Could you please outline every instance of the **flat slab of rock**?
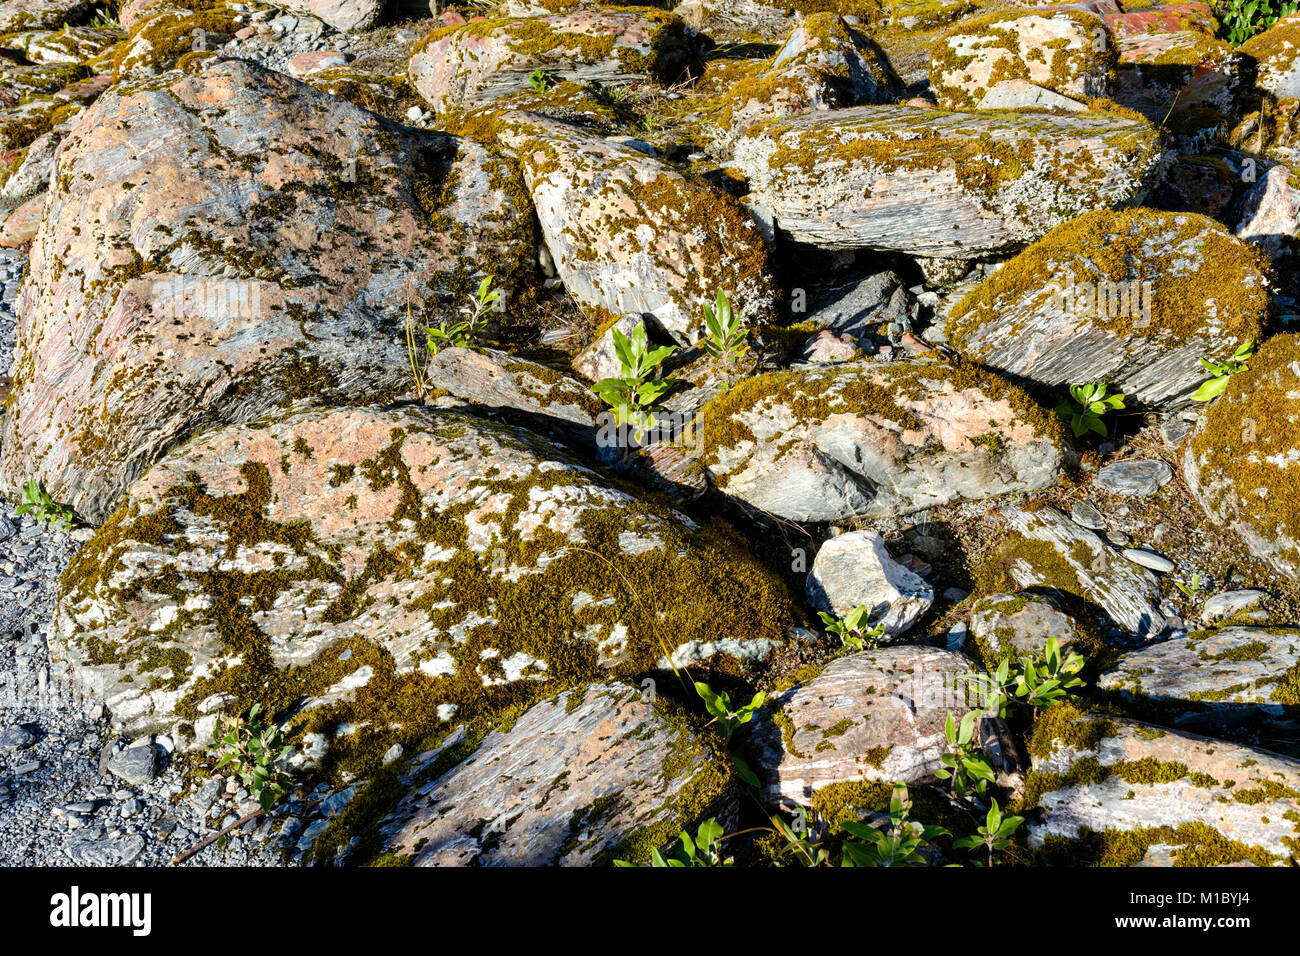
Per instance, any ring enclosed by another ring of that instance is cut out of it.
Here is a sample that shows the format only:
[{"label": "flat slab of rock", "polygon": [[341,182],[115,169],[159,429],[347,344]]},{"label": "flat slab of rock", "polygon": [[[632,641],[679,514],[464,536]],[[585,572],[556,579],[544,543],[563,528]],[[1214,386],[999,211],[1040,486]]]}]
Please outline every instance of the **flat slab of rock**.
[{"label": "flat slab of rock", "polygon": [[980,110],[1020,109],[1026,108],[1064,110],[1071,112],[1085,112],[1088,108],[1086,104],[1056,92],[1021,79],[1001,80],[987,91],[979,101],[976,108]]},{"label": "flat slab of rock", "polygon": [[[711,665],[739,675],[759,651],[768,653],[788,641],[795,611],[786,589],[720,529],[701,528],[682,516],[617,490],[537,436],[462,413],[408,407],[384,410],[355,407],[310,409],[208,432],[166,456],[132,486],[122,506],[82,549],[64,581],[50,640],[62,672],[105,702],[130,733],[172,732],[183,748],[204,743],[221,711],[246,711],[251,693],[282,717],[323,726],[322,755],[334,744],[333,727],[382,754],[396,743],[410,749],[468,705],[477,713],[495,688],[517,701],[562,682],[653,670],[665,647],[712,645]],[[728,645],[718,634],[741,636]]]},{"label": "flat slab of rock", "polygon": [[1172,478],[1172,469],[1167,463],[1157,460],[1128,460],[1109,464],[1102,467],[1094,478],[1094,485],[1111,494],[1134,497],[1148,497],[1154,494]]},{"label": "flat slab of rock", "polygon": [[1157,607],[1160,592],[1158,582],[1149,572],[1123,559],[1109,548],[1095,533],[1079,526],[1050,506],[1031,510],[1012,507],[1002,509],[1012,536],[1000,545],[993,559],[1018,588],[1052,588],[1100,607],[1115,623],[1141,636],[1157,633],[1164,627],[1165,619]]},{"label": "flat slab of rock", "polygon": [[1075,383],[1106,381],[1138,402],[1164,406],[1184,405],[1207,376],[1199,358],[1224,361],[1242,344],[1257,337],[1268,308],[1267,261],[1261,253],[1232,236],[1221,224],[1200,215],[1139,210],[1090,212],[1048,234],[966,295],[953,310],[945,328],[949,342],[962,354],[1015,379],[1024,379],[1057,389]]},{"label": "flat slab of rock", "polygon": [[886,517],[959,500],[980,500],[1012,491],[1044,488],[1056,480],[1062,460],[1059,423],[1043,413],[1012,385],[985,373],[935,360],[909,362],[853,362],[750,377],[707,405],[700,416],[701,458],[717,488],[767,512],[798,521],[829,521],[853,516]]},{"label": "flat slab of rock", "polygon": [[735,164],[748,179],[755,199],[773,212],[778,228],[798,242],[829,249],[881,249],[921,256],[961,258],[1003,251],[1031,241],[1098,204],[1121,205],[1144,193],[1161,160],[1157,133],[1150,124],[1116,115],[1092,112],[1064,115],[944,112],[913,106],[866,106],[843,110],[814,112],[761,125],[742,137],[735,146]]},{"label": "flat slab of rock", "polygon": [[701,70],[701,55],[710,44],[680,18],[670,13],[646,8],[638,10],[580,10],[549,16],[485,18],[433,31],[413,50],[408,73],[413,87],[439,112],[477,107],[528,86],[528,75],[539,69],[576,82],[614,84],[650,78],[671,85]]},{"label": "flat slab of rock", "polygon": [[892,558],[880,533],[871,530],[845,533],[829,539],[818,550],[806,587],[809,601],[815,610],[826,611],[840,618],[863,604],[869,609],[868,621],[871,626],[883,624],[886,629],[877,641],[888,643],[904,634],[933,604],[934,590],[919,576]]},{"label": "flat slab of rock", "polygon": [[1194,498],[1214,522],[1236,533],[1254,555],[1288,578],[1300,574],[1300,485],[1295,478],[1300,467],[1300,420],[1293,412],[1300,385],[1300,336],[1280,335],[1268,339],[1249,363],[1250,372],[1232,376],[1225,391],[1210,404],[1192,438],[1185,445],[1182,463],[1183,476]]},{"label": "flat slab of rock", "polygon": [[817,678],[775,697],[753,721],[750,742],[758,755],[756,770],[762,782],[762,797],[771,805],[812,804],[816,791],[832,785],[868,781],[917,783],[931,779],[947,746],[943,726],[950,710],[958,720],[975,704],[966,700],[967,679],[974,671],[971,661],[962,654],[925,647],[893,647],[861,652],[833,660]]},{"label": "flat slab of rock", "polygon": [[1251,623],[1256,624],[1263,623],[1267,618],[1267,611],[1261,606],[1269,593],[1260,590],[1245,589],[1221,592],[1206,598],[1199,615],[1199,620],[1207,626],[1225,623]]},{"label": "flat slab of rock", "polygon": [[986,665],[992,669],[1003,659],[1017,660],[1025,655],[1037,659],[1045,654],[1049,638],[1055,637],[1063,655],[1073,652],[1089,656],[1095,644],[1084,627],[1047,595],[998,593],[981,597],[971,608],[969,631]]},{"label": "flat slab of rock", "polygon": [[1217,630],[1200,630],[1125,654],[1116,666],[1099,677],[1100,689],[1135,699],[1164,717],[1200,729],[1221,723],[1236,724],[1253,719],[1284,716],[1286,708],[1296,706],[1296,688],[1286,680],[1300,662],[1300,631],[1276,628],[1230,627]]},{"label": "flat slab of rock", "polygon": [[[1080,717],[1074,721],[1059,720],[1066,738],[1037,746],[1027,788],[1036,795],[1041,815],[1032,815],[1025,824],[1030,846],[1036,849],[1053,839],[1052,854],[1061,861],[1098,862],[1104,865],[1133,865],[1141,860],[1150,844],[1172,845],[1174,865],[1212,865],[1246,860],[1262,865],[1295,861],[1300,814],[1300,762],[1272,753],[1132,722]],[[1090,835],[1122,837],[1109,852]]]},{"label": "flat slab of rock", "polygon": [[734,199],[707,184],[687,179],[670,165],[631,148],[537,114],[511,113],[502,119],[500,140],[518,154],[548,248],[568,292],[583,306],[601,315],[635,313],[653,316],[658,325],[684,345],[696,341],[704,329],[703,306],[716,298],[717,290],[725,289],[734,306],[752,321],[772,310],[776,295],[766,244],[752,216]]},{"label": "flat slab of rock", "polygon": [[55,192],[48,194],[18,306],[22,330],[0,456],[0,478],[11,489],[34,477],[56,499],[92,522],[105,519],[126,486],[177,439],[206,427],[253,419],[284,402],[318,396],[337,401],[400,394],[411,387],[404,328],[408,303],[417,320],[452,320],[486,264],[506,289],[535,254],[528,210],[513,203],[506,164],[473,141],[401,129],[350,103],[248,62],[233,60],[207,66],[202,74],[116,88],[92,105],[95,116],[77,125],[60,146]]},{"label": "flat slab of rock", "polygon": [[413,788],[381,826],[385,852],[410,859],[414,866],[479,866],[606,865],[616,859],[646,862],[651,849],[663,849],[723,794],[729,772],[727,759],[685,725],[668,717],[635,688],[618,685],[592,685],[531,706],[508,729],[491,731],[468,758],[438,778]]}]

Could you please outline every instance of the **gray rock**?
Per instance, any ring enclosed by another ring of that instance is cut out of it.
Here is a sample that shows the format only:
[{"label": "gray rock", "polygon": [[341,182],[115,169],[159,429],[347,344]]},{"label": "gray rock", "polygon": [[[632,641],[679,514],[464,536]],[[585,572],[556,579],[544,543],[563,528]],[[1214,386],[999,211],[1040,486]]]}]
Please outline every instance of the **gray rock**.
[{"label": "gray rock", "polygon": [[1106,527],[1106,521],[1098,509],[1090,503],[1085,501],[1077,501],[1071,504],[1071,519],[1077,524],[1084,528],[1095,531],[1104,531]]},{"label": "gray rock", "polygon": [[1246,623],[1239,618],[1245,617],[1250,619],[1251,623],[1263,623],[1267,618],[1267,613],[1261,606],[1263,601],[1268,597],[1268,593],[1260,590],[1243,589],[1223,592],[1208,597],[1203,604],[1199,617],[1204,624],[1209,626],[1237,618],[1236,623]]},{"label": "gray rock", "polygon": [[837,332],[845,333],[860,339],[868,337],[869,328],[880,324],[907,321],[911,313],[912,299],[899,276],[889,269],[859,279],[826,285],[816,290],[816,303],[805,317],[809,321]]},{"label": "gray rock", "polygon": [[157,753],[151,742],[143,745],[129,747],[111,756],[107,762],[108,771],[132,786],[140,786],[152,781],[157,771]]},{"label": "gray rock", "polygon": [[1173,470],[1167,463],[1157,460],[1128,460],[1105,465],[1098,472],[1094,479],[1094,484],[1103,490],[1114,494],[1135,497],[1147,497],[1154,494],[1172,478]]},{"label": "gray rock", "polygon": [[1057,109],[1072,112],[1085,112],[1088,106],[1081,102],[1022,79],[1011,79],[998,82],[986,92],[976,108],[983,110],[1018,109],[1024,108]]},{"label": "gray rock", "polygon": [[970,633],[982,652],[986,665],[992,666],[1003,658],[1015,659],[1026,655],[1037,658],[1044,654],[1049,638],[1055,637],[1063,653],[1071,650],[1087,654],[1082,644],[1083,628],[1052,599],[1044,595],[999,593],[982,597],[971,606]]},{"label": "gray rock", "polygon": [[36,740],[36,736],[24,727],[17,725],[12,725],[0,730],[0,752],[18,750],[32,745]]},{"label": "gray rock", "polygon": [[[490,732],[473,755],[432,781],[408,792],[380,827],[387,852],[412,856],[414,865],[592,864],[627,839],[657,824],[672,832],[691,821],[681,818],[677,806],[706,806],[719,797],[727,781],[729,762],[706,739],[669,722],[638,689],[608,684],[575,689],[532,706],[507,729]],[[664,760],[672,756],[673,772],[664,772]]]},{"label": "gray rock", "polygon": [[573,363],[574,370],[585,379],[594,382],[610,377],[619,377],[622,373],[622,364],[614,348],[613,330],[616,330],[630,338],[637,327],[643,327],[645,323],[643,316],[637,313],[629,313],[618,318],[615,322],[574,358]]},{"label": "gray rock", "polygon": [[64,852],[74,865],[92,867],[125,866],[134,861],[145,848],[145,839],[137,834],[128,834],[109,839],[91,833],[69,839],[63,846]]},{"label": "gray rock", "polygon": [[1145,568],[1162,573],[1168,573],[1174,570],[1176,566],[1173,561],[1158,553],[1148,549],[1125,548],[1122,553],[1128,559]]},{"label": "gray rock", "polygon": [[806,584],[807,597],[814,608],[841,617],[863,604],[869,611],[868,621],[873,626],[883,624],[886,629],[878,640],[886,644],[902,636],[933,605],[934,591],[924,580],[892,558],[881,535],[873,531],[858,531],[840,535],[825,542],[818,551]]}]

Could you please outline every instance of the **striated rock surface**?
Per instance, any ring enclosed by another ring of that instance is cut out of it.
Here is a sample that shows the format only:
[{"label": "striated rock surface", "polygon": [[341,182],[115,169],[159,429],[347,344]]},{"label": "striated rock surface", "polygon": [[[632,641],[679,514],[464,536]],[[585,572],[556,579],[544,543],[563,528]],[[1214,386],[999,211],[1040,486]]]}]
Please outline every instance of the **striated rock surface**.
[{"label": "striated rock surface", "polygon": [[702,458],[717,488],[763,511],[798,521],[828,521],[851,517],[886,517],[959,500],[979,500],[1012,491],[1045,488],[1057,479],[1062,459],[1060,426],[1011,385],[972,368],[932,360],[907,363],[854,362],[750,377],[706,406],[701,415]]},{"label": "striated rock surface", "polygon": [[380,827],[384,851],[417,866],[482,866],[607,865],[616,859],[645,863],[651,850],[665,846],[723,795],[730,774],[727,762],[705,738],[627,685],[594,684],[533,705],[509,726],[490,732],[464,761],[428,782],[419,782],[422,761],[418,758],[408,776],[410,788]]},{"label": "striated rock surface", "polygon": [[107,94],[64,140],[19,304],[21,333],[14,363],[13,404],[5,417],[0,476],[11,489],[32,478],[87,519],[103,520],[125,487],[168,447],[203,427],[252,419],[284,401],[319,395],[340,401],[398,393],[409,387],[410,371],[403,329],[408,302],[417,320],[459,319],[459,307],[484,268],[509,290],[533,254],[527,215],[505,188],[510,169],[475,142],[401,130],[371,114],[275,72],[229,60],[192,77],[177,74]]},{"label": "striated rock surface", "polygon": [[1044,594],[1022,593],[998,593],[982,597],[972,605],[969,626],[970,635],[986,665],[993,669],[1004,659],[1015,661],[1025,656],[1037,659],[1043,656],[1050,638],[1055,638],[1063,655],[1076,652],[1088,658],[1096,648],[1097,642],[1092,632],[1064,610],[1057,601]]},{"label": "striated rock surface", "polygon": [[965,679],[973,673],[972,663],[961,654],[924,647],[896,647],[866,651],[835,659],[816,678],[774,697],[754,721],[750,744],[757,755],[756,771],[762,782],[762,796],[770,805],[814,805],[818,791],[837,785],[901,781],[915,784],[931,779],[947,747],[943,726],[950,711],[958,720],[976,704]]},{"label": "striated rock surface", "polygon": [[1221,224],[1202,216],[1140,209],[1116,213],[1090,212],[1048,234],[967,295],[954,309],[945,329],[949,340],[963,355],[1011,377],[1058,389],[1074,383],[1105,381],[1140,403],[1155,405],[1184,405],[1207,376],[1199,358],[1224,361],[1241,345],[1258,337],[1268,309],[1268,264],[1261,254],[1231,235]]},{"label": "striated rock surface", "polygon": [[919,576],[893,559],[878,532],[859,531],[842,534],[828,540],[819,549],[806,585],[809,602],[816,610],[829,612],[839,618],[864,604],[869,610],[868,622],[872,626],[883,624],[886,628],[877,641],[886,643],[896,639],[909,629],[933,605],[934,591]]},{"label": "striated rock surface", "polygon": [[598,318],[632,312],[652,316],[659,326],[683,344],[696,342],[704,327],[703,306],[714,301],[718,290],[725,290],[734,306],[753,320],[770,313],[776,299],[766,245],[754,220],[738,202],[707,183],[686,178],[672,166],[639,151],[586,133],[575,127],[534,114],[510,114],[502,120],[501,140],[518,154],[555,267],[568,292]]},{"label": "striated rock surface", "polygon": [[748,178],[754,197],[774,214],[777,227],[793,240],[828,249],[873,248],[941,258],[971,257],[1021,246],[1090,208],[1125,205],[1143,196],[1160,164],[1161,152],[1155,128],[1141,121],[1116,114],[1089,112],[1065,115],[950,113],[912,106],[865,106],[852,109],[814,112],[763,124],[750,131],[735,147],[735,164]]}]

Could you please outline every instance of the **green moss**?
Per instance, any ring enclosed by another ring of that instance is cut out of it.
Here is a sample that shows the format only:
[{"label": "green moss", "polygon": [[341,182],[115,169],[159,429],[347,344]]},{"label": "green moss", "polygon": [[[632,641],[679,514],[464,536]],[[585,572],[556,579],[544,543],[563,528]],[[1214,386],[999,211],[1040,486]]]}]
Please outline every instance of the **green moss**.
[{"label": "green moss", "polygon": [[1044,865],[1132,866],[1141,862],[1151,847],[1158,844],[1176,847],[1173,853],[1174,865],[1200,867],[1249,862],[1259,866],[1271,866],[1281,862],[1278,857],[1259,848],[1228,839],[1212,827],[1199,823],[1188,823],[1175,827],[1148,827],[1125,831],[1111,830],[1097,832],[1085,827],[1074,840],[1052,835],[1046,837],[1037,860]]}]

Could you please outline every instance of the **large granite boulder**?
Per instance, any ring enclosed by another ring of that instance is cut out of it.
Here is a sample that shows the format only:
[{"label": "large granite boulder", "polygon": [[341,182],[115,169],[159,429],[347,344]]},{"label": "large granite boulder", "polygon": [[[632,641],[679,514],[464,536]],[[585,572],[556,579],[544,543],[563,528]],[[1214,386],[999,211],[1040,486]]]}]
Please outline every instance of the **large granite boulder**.
[{"label": "large granite boulder", "polygon": [[1139,209],[1120,212],[1094,211],[1056,229],[1008,263],[958,303],[945,325],[948,341],[964,355],[1013,378],[1058,390],[1075,383],[1106,381],[1133,400],[1150,405],[1182,405],[1207,377],[1199,358],[1224,361],[1240,346],[1258,337],[1268,309],[1268,261],[1259,251],[1231,235],[1221,224],[1200,215]]},{"label": "large granite boulder", "polygon": [[0,476],[11,490],[35,477],[50,494],[93,522],[105,518],[126,486],[172,444],[208,425],[250,420],[284,401],[319,395],[341,401],[397,394],[411,387],[404,328],[408,303],[415,321],[454,319],[480,274],[493,272],[507,292],[527,276],[535,248],[529,210],[520,204],[511,166],[472,141],[399,128],[348,103],[241,60],[211,65],[199,77],[175,73],[103,95],[63,143],[18,307],[20,322],[11,407],[5,417]]},{"label": "large granite boulder", "polygon": [[705,528],[615,489],[538,438],[462,414],[413,408],[387,411],[359,408],[310,410],[210,432],[165,457],[132,485],[122,505],[77,556],[64,578],[51,642],[70,677],[102,699],[131,734],[168,728],[185,744],[205,739],[219,710],[233,713],[259,701],[272,713],[295,716],[292,730],[318,736],[366,770],[395,742],[409,749],[445,721],[466,719],[577,680],[645,673],[670,649],[686,654],[707,644],[715,655],[703,664],[739,675],[786,642],[796,614],[783,585],[757,563],[723,525]]},{"label": "large granite boulder", "polygon": [[796,521],[831,521],[852,517],[888,517],[961,500],[980,500],[1009,492],[1042,489],[1056,481],[1063,461],[1060,424],[1009,383],[973,368],[932,359],[912,362],[857,362],[802,368],[750,377],[709,403],[700,415],[701,458],[716,488],[758,509]]},{"label": "large granite boulder", "polygon": [[695,342],[704,330],[703,306],[713,302],[720,290],[752,321],[771,313],[777,296],[765,242],[754,219],[739,202],[708,183],[686,177],[669,164],[633,149],[537,114],[510,113],[500,121],[500,141],[517,153],[555,268],[567,291],[599,321],[632,312],[653,316],[659,327],[684,344]]},{"label": "large granite boulder", "polygon": [[941,108],[968,109],[976,106],[999,81],[1022,79],[1076,100],[1107,96],[1111,88],[1117,48],[1103,19],[1083,9],[1060,9],[1048,12],[1004,11],[962,22],[936,40],[931,49],[930,72],[931,88]]},{"label": "large granite boulder", "polygon": [[1231,377],[1225,392],[1210,405],[1200,427],[1183,450],[1183,475],[1193,495],[1214,522],[1235,532],[1250,551],[1280,574],[1290,577],[1300,574],[1300,485],[1295,478],[1300,465],[1300,421],[1295,404],[1300,388],[1300,337],[1285,334],[1268,340],[1250,361],[1250,370]]},{"label": "large granite boulder", "polygon": [[818,676],[772,697],[766,707],[754,718],[751,739],[764,800],[772,805],[816,805],[819,791],[874,782],[931,782],[947,747],[943,725],[950,711],[958,721],[977,705],[972,692],[974,667],[964,655],[928,647],[894,647],[866,651],[834,659]]},{"label": "large granite boulder", "polygon": [[661,700],[653,701],[627,685],[598,684],[572,690],[534,705],[509,724],[487,734],[467,758],[426,782],[422,779],[444,751],[436,751],[415,760],[405,778],[408,790],[378,828],[381,851],[391,858],[414,866],[599,866],[618,860],[645,863],[653,849],[665,849],[682,829],[690,828],[722,800],[730,778],[730,762],[709,734],[700,734]]},{"label": "large granite boulder", "polygon": [[439,112],[480,106],[529,85],[528,75],[540,69],[565,80],[611,84],[632,82],[648,78],[671,84],[698,74],[709,42],[674,14],[649,8],[597,11],[581,10],[541,17],[504,17],[481,19],[432,31],[413,51],[409,66],[409,79],[421,96]]},{"label": "large granite boulder", "polygon": [[278,4],[289,10],[310,14],[341,31],[355,32],[367,30],[378,25],[384,13],[386,0],[278,0]]},{"label": "large granite boulder", "polygon": [[938,258],[966,258],[1009,250],[1033,240],[1086,210],[1135,202],[1148,189],[1163,157],[1156,128],[1134,116],[1095,112],[1065,114],[944,112],[917,106],[865,106],[842,110],[818,111],[757,125],[735,144],[735,164],[749,180],[754,200],[771,211],[777,227],[796,241],[828,249],[880,249]]},{"label": "large granite boulder", "polygon": [[1058,705],[1040,721],[1030,747],[1034,765],[1026,783],[1026,803],[1039,809],[1025,824],[1031,848],[1040,850],[1046,862],[1119,866],[1167,860],[1175,865],[1201,866],[1240,862],[1270,865],[1295,862],[1300,822],[1300,762],[1272,753],[1137,723],[1082,715],[1068,705]]}]

